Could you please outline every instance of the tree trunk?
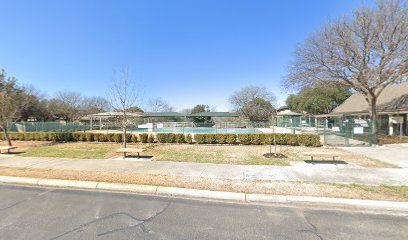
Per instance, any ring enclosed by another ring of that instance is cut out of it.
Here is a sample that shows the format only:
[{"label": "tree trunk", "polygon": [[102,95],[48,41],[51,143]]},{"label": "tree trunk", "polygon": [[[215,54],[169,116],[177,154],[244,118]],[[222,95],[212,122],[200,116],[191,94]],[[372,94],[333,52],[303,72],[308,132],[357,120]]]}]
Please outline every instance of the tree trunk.
[{"label": "tree trunk", "polygon": [[7,141],[8,145],[8,146],[12,146],[12,143],[10,138],[8,134],[7,127],[6,125],[4,128],[3,126],[4,137],[5,135],[5,140]]},{"label": "tree trunk", "polygon": [[126,136],[127,124],[127,119],[126,110],[124,107],[123,112],[123,123],[122,125],[123,129],[122,134],[123,148],[127,148]]},{"label": "tree trunk", "polygon": [[127,147],[126,136],[126,127],[123,127],[122,139],[123,141],[123,148],[126,148]]},{"label": "tree trunk", "polygon": [[370,108],[371,123],[371,127],[372,131],[371,130],[372,138],[372,142],[373,144],[377,144],[378,142],[378,130],[377,121],[378,117],[377,110],[377,97],[371,97],[369,104]]}]

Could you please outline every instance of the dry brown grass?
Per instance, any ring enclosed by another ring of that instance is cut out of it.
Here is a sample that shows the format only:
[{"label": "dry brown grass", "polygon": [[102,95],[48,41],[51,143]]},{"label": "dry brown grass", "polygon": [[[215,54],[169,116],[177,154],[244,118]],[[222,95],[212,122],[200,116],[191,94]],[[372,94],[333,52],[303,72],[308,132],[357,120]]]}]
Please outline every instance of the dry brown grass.
[{"label": "dry brown grass", "polygon": [[73,180],[105,182],[163,186],[186,188],[203,189],[218,191],[224,191],[250,193],[270,194],[281,195],[296,195],[326,197],[350,198],[365,199],[404,201],[408,200],[407,187],[401,187],[376,186],[356,185],[344,185],[316,183],[288,182],[276,182],[233,180],[211,179],[199,177],[182,177],[142,174],[101,172],[85,171],[57,170],[47,170],[0,167],[0,175],[7,176]]}]

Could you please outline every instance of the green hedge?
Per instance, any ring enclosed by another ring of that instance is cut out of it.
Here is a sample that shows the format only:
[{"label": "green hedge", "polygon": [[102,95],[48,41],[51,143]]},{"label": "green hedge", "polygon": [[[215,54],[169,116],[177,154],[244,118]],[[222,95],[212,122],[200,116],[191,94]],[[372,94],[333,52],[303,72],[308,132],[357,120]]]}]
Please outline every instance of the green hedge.
[{"label": "green hedge", "polygon": [[274,144],[275,141],[279,145],[283,145],[300,146],[298,145],[307,146],[321,146],[320,139],[320,135],[310,134],[282,134],[276,133],[278,134],[239,134],[238,139],[241,144],[249,144],[253,145],[270,144]]},{"label": "green hedge", "polygon": [[[233,144],[238,143],[246,145],[259,145],[272,144],[275,142],[280,145],[305,146],[321,146],[319,136],[312,134],[229,134],[195,134],[194,139],[197,144]],[[12,132],[8,134],[12,140],[41,141],[46,141],[67,142],[72,141],[105,142],[122,142],[122,134],[118,133],[104,134],[105,133],[61,132],[32,132],[18,133]],[[157,135],[157,142],[162,143],[194,143],[192,135],[189,134],[159,133]],[[156,140],[154,136],[145,133],[138,135],[126,134],[126,138],[127,142],[131,142],[154,143]]]},{"label": "green hedge", "polygon": [[237,135],[235,134],[196,134],[194,137],[196,143],[201,144],[232,144],[236,143],[237,137]]},{"label": "green hedge", "polygon": [[143,143],[147,143],[148,141],[149,135],[144,133],[145,134],[140,134],[139,137],[139,141]]}]

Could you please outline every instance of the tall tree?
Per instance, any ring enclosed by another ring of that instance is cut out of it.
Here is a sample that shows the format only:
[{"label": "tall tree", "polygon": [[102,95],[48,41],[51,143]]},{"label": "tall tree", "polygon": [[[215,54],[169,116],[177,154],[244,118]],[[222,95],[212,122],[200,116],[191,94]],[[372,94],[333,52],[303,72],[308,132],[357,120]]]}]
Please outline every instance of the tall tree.
[{"label": "tall tree", "polygon": [[4,134],[6,140],[9,146],[13,146],[8,134],[7,123],[10,122],[15,121],[20,119],[22,110],[23,110],[27,102],[26,97],[27,96],[24,91],[24,89],[18,86],[16,77],[7,77],[5,72],[3,69],[0,73],[0,127]]},{"label": "tall tree", "polygon": [[137,86],[135,81],[131,77],[128,68],[124,67],[117,74],[112,80],[112,86],[110,89],[110,102],[113,108],[120,111],[121,115],[120,123],[122,130],[123,147],[126,148],[127,146],[126,137],[126,133],[130,122],[128,114],[128,110],[135,106],[139,99],[141,90]]},{"label": "tall tree", "polygon": [[81,111],[83,115],[92,114],[108,111],[110,110],[110,102],[106,99],[102,97],[86,97],[84,98],[83,98],[80,105]]},{"label": "tall tree", "polygon": [[275,112],[275,110],[271,103],[271,102],[268,101],[261,98],[255,98],[244,106],[241,111],[241,112],[243,116],[251,121],[266,121],[271,119]]},{"label": "tall tree", "polygon": [[319,114],[325,114],[329,113],[343,102],[349,97],[351,96],[351,92],[348,87],[342,85],[334,84],[326,84],[324,85],[320,84],[312,87],[306,87],[301,90],[298,94],[294,95],[289,95],[286,101],[287,106],[293,111],[298,112],[303,112],[314,115]]},{"label": "tall tree", "polygon": [[[290,65],[290,71],[285,85],[305,86],[332,81],[346,84],[362,94],[369,106],[371,118],[375,124],[377,117],[377,102],[378,98],[387,86],[398,82],[408,76],[408,9],[406,1],[390,0],[381,0],[374,9],[366,5],[356,9],[350,17],[345,17],[325,26],[321,31],[313,35],[296,49],[294,62]],[[377,131],[377,125],[373,124],[374,135]]]},{"label": "tall tree", "polygon": [[239,113],[240,114],[244,117],[248,118],[249,117],[244,115],[246,114],[243,112],[248,110],[248,106],[250,103],[254,103],[253,100],[256,103],[260,103],[260,100],[255,100],[257,99],[261,99],[265,101],[270,103],[272,107],[276,99],[273,93],[268,91],[265,87],[257,86],[247,86],[236,92],[230,97],[229,101],[234,111]]},{"label": "tall tree", "polygon": [[[210,112],[210,109],[208,105],[201,104],[197,104],[191,111],[191,114],[207,112]],[[193,120],[193,122],[207,122],[211,121],[211,117],[194,117]]]},{"label": "tall tree", "polygon": [[159,97],[157,98],[151,99],[149,102],[149,107],[150,111],[155,112],[170,112],[174,111],[174,108],[168,104],[165,100]]},{"label": "tall tree", "polygon": [[59,91],[58,93],[57,91],[55,98],[50,101],[50,107],[52,110],[54,115],[65,120],[66,121],[73,121],[80,117],[81,113],[80,109],[83,102],[83,98],[81,94],[77,92],[63,91]]}]

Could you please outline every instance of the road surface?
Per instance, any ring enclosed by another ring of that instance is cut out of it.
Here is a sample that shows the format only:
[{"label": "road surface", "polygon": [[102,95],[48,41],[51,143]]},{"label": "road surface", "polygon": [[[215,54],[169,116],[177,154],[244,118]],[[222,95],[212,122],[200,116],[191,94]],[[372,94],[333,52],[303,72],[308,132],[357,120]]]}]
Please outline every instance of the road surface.
[{"label": "road surface", "polygon": [[305,240],[312,239],[368,239],[372,240],[381,239],[408,239],[408,217],[403,215],[393,215],[337,209],[303,207],[299,206],[263,205],[215,202],[169,198],[120,193],[75,190],[4,185],[0,185],[0,239],[61,239],[172,239],[176,240],[211,239],[297,239]]}]

